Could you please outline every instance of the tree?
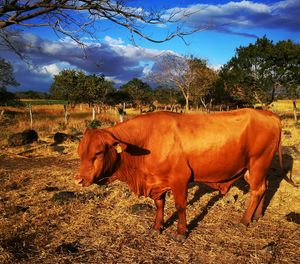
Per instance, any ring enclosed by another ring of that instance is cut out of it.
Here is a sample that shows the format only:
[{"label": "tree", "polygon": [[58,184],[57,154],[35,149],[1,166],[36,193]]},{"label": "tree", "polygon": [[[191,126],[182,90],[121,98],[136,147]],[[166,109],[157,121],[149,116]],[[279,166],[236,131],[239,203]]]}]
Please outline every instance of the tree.
[{"label": "tree", "polygon": [[50,94],[45,92],[41,92],[29,90],[28,91],[16,92],[15,94],[18,98],[23,99],[50,99]]},{"label": "tree", "polygon": [[217,80],[217,76],[216,72],[207,66],[207,61],[202,59],[191,57],[188,60],[189,67],[190,71],[194,73],[194,79],[192,83],[191,82],[191,87],[190,92],[192,101],[197,108],[198,108],[201,103],[207,110],[208,104],[206,99],[208,99],[209,103],[211,103],[213,99],[213,85],[216,80]]},{"label": "tree", "polygon": [[296,44],[289,40],[279,41],[274,47],[273,64],[274,78],[277,78],[276,81],[285,91],[285,96],[291,99],[295,99],[299,98],[300,94],[300,45]]},{"label": "tree", "polygon": [[185,104],[186,112],[188,112],[189,108],[190,92],[191,84],[194,78],[193,74],[189,70],[189,66],[186,57],[177,56],[172,53],[168,53],[163,55],[159,57],[154,66],[151,72],[148,77],[149,80],[153,80],[160,85],[164,87],[176,87],[182,94],[185,100]]},{"label": "tree", "polygon": [[103,104],[106,100],[107,94],[114,92],[113,83],[105,79],[103,75],[99,76],[95,75],[86,75],[84,72],[76,70],[62,70],[59,74],[54,76],[54,81],[50,89],[50,93],[53,98],[66,100],[73,106],[79,103],[84,102],[91,104],[97,103],[98,104]]},{"label": "tree", "polygon": [[155,101],[160,104],[166,105],[170,105],[171,107],[172,110],[174,106],[176,104],[177,104],[180,99],[181,94],[180,93],[175,87],[166,87],[158,86],[153,92],[153,96]]},{"label": "tree", "polygon": [[114,105],[122,103],[131,101],[132,99],[130,95],[126,92],[118,90],[116,91],[109,92],[106,96],[106,98],[105,102],[110,105]]},{"label": "tree", "polygon": [[162,39],[156,39],[149,35],[143,32],[146,25],[162,25],[168,23],[177,23],[180,19],[193,14],[179,9],[175,9],[171,12],[169,11],[164,13],[162,10],[156,12],[152,10],[146,10],[140,7],[136,8],[130,5],[130,1],[120,0],[30,0],[26,1],[10,0],[2,0],[0,8],[0,37],[8,47],[18,52],[19,51],[15,41],[15,37],[16,29],[23,29],[27,27],[50,27],[58,34],[66,35],[81,44],[80,39],[84,34],[92,35],[100,29],[96,27],[105,19],[129,30],[132,35],[133,41],[135,35],[156,43],[167,41],[177,36],[182,38],[187,35],[198,30],[183,30],[182,26],[177,25],[176,30],[170,32]]},{"label": "tree", "polygon": [[13,68],[10,63],[5,60],[1,58],[0,59],[0,90],[2,91],[6,91],[7,87],[10,86],[18,86],[19,84],[15,79],[13,72]]},{"label": "tree", "polygon": [[50,93],[53,98],[66,100],[73,106],[83,101],[85,97],[85,91],[84,91],[86,75],[81,71],[75,70],[64,70],[59,73],[59,74],[54,76],[54,81],[50,89]]},{"label": "tree", "polygon": [[15,79],[13,72],[13,68],[9,62],[1,58],[0,59],[0,105],[20,105],[20,102],[18,98],[12,93],[7,91],[8,86],[18,86],[19,84]]},{"label": "tree", "polygon": [[283,86],[292,87],[299,84],[299,74],[300,64],[299,45],[295,44],[288,40],[279,42],[275,45],[265,37],[256,40],[256,44],[251,44],[246,47],[241,47],[236,50],[236,55],[225,65],[222,68],[219,76],[223,81],[224,86],[236,100],[242,101],[253,104],[258,103],[266,105],[272,103],[276,95],[280,91],[279,88]]},{"label": "tree", "polygon": [[152,91],[149,85],[146,83],[137,78],[134,78],[128,82],[120,87],[121,92],[127,92],[131,97],[134,104],[138,106],[139,106],[140,110],[142,106],[144,104],[150,103],[151,99],[151,95]]},{"label": "tree", "polygon": [[164,55],[159,58],[154,67],[152,72],[147,78],[154,80],[165,87],[176,87],[180,91],[185,100],[185,111],[188,112],[189,110],[189,104],[193,97],[195,100],[201,98],[204,103],[204,97],[208,92],[215,75],[212,70],[209,69],[205,60],[200,59],[192,57],[184,56],[186,57],[178,56],[170,53]]},{"label": "tree", "polygon": [[98,76],[94,74],[92,75],[86,76],[85,81],[85,90],[84,95],[86,102],[91,103],[93,103],[104,104],[107,94],[114,92],[113,82],[106,80],[104,76],[103,75],[99,76]]}]

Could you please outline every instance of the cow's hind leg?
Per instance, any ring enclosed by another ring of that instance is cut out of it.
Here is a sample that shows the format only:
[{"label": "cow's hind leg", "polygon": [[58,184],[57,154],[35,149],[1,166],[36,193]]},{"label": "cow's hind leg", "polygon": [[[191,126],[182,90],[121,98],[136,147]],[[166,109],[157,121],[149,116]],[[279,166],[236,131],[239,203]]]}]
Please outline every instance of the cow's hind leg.
[{"label": "cow's hind leg", "polygon": [[[252,219],[255,220],[257,220],[263,216],[263,208],[265,197],[266,194],[264,193],[255,211]],[[267,188],[268,187],[264,188],[267,189]]]},{"label": "cow's hind leg", "polygon": [[269,165],[269,162],[264,163],[262,162],[257,162],[254,164],[250,165],[250,167],[249,174],[245,178],[249,184],[250,186],[250,198],[248,206],[240,222],[247,226],[250,222],[253,216],[256,220],[257,219],[262,216],[262,211],[264,200],[265,193],[266,189],[266,178]]},{"label": "cow's hind leg", "polygon": [[153,225],[151,230],[158,233],[162,233],[161,232],[163,228],[164,222],[164,214],[165,198],[165,194],[163,194],[160,198],[160,199],[155,200],[156,210],[156,214],[155,221]]}]

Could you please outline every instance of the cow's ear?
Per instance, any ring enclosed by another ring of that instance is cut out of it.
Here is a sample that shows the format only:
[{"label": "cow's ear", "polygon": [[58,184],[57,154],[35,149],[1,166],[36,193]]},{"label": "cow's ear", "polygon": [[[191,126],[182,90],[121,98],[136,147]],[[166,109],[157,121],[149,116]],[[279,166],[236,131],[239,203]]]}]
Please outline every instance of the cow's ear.
[{"label": "cow's ear", "polygon": [[116,142],[113,143],[113,147],[114,147],[117,153],[121,153],[126,149],[127,145],[124,143],[116,141]]}]

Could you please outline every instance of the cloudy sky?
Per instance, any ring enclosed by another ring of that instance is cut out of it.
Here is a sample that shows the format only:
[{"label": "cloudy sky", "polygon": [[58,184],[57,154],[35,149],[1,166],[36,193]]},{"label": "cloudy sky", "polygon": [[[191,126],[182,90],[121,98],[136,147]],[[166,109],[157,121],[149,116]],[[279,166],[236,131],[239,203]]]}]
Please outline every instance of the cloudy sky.
[{"label": "cloudy sky", "polygon": [[[145,1],[129,1],[133,8],[143,7],[147,10],[165,10],[166,14],[176,13],[181,25],[185,25],[185,30],[196,29],[205,29],[185,37],[185,41],[176,38],[164,43],[158,44],[147,41],[136,36],[133,44],[129,31],[105,20],[97,20],[97,28],[92,39],[88,35],[82,37],[81,41],[85,43],[86,49],[82,49],[68,37],[58,37],[50,28],[23,28],[23,35],[18,40],[25,47],[25,54],[30,63],[22,61],[17,55],[9,51],[1,49],[0,56],[9,61],[14,67],[16,79],[20,83],[20,87],[10,89],[11,91],[28,90],[48,91],[51,85],[53,76],[63,69],[79,69],[84,71],[88,74],[102,74],[115,82],[117,86],[135,77],[142,78],[150,72],[157,58],[165,52],[171,52],[181,55],[191,55],[207,59],[212,68],[218,68],[233,56],[237,47],[256,42],[256,38],[266,36],[275,42],[282,40],[290,39],[300,44],[300,0],[290,0],[276,1],[272,0],[260,1],[228,1],[224,0],[204,1],[183,0]],[[166,24],[167,25],[145,26],[142,31],[156,39],[161,39],[174,29],[176,25]],[[193,14],[182,18],[183,13]]]}]

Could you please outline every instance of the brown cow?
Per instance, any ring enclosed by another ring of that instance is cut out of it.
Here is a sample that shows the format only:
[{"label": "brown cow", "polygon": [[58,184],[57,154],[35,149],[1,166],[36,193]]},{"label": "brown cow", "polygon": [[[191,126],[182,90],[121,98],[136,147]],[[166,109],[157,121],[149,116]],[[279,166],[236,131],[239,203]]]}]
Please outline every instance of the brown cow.
[{"label": "brown cow", "polygon": [[233,111],[210,114],[179,114],[167,112],[159,112],[142,115],[110,128],[102,129],[87,129],[79,145],[78,150],[81,162],[79,172],[75,177],[76,181],[84,186],[88,186],[93,183],[104,184],[119,180],[127,183],[132,190],[138,195],[150,196],[155,202],[157,208],[155,222],[151,229],[160,232],[164,224],[163,217],[166,191],[172,190],[174,196],[175,204],[178,214],[178,226],[177,231],[178,237],[186,236],[187,228],[186,220],[187,188],[189,182],[201,182],[219,190],[223,195],[227,192],[231,184],[243,175],[250,186],[251,193],[249,205],[242,218],[241,222],[247,226],[252,219],[257,219],[262,216],[262,208],[265,194],[267,172],[274,155],[279,147],[281,135],[281,124],[279,118],[270,112],[251,109],[242,109]]}]

